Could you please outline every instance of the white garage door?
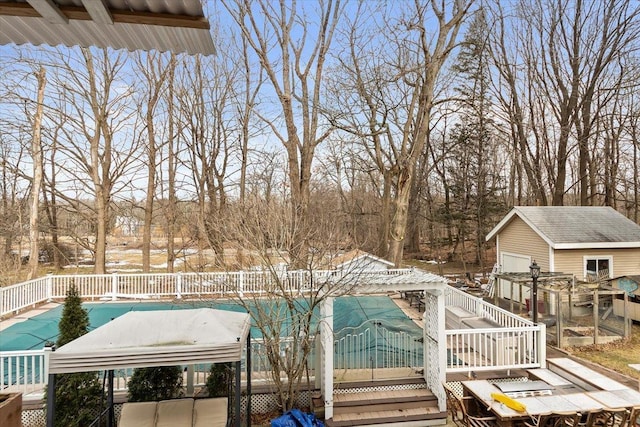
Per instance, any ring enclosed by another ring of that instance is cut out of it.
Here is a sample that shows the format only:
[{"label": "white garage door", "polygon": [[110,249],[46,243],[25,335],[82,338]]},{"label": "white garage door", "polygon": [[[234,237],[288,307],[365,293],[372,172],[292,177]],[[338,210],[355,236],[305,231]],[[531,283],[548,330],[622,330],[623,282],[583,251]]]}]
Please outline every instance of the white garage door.
[{"label": "white garage door", "polygon": [[[513,254],[508,254],[502,253],[502,272],[509,273],[530,272],[529,267],[531,263],[531,257]],[[514,285],[513,294],[513,300],[517,302],[524,302],[524,299],[529,297],[529,289],[524,287],[522,290],[522,297],[520,294],[520,285]],[[502,296],[507,299],[510,299],[512,282],[501,280],[500,287],[501,285]]]}]

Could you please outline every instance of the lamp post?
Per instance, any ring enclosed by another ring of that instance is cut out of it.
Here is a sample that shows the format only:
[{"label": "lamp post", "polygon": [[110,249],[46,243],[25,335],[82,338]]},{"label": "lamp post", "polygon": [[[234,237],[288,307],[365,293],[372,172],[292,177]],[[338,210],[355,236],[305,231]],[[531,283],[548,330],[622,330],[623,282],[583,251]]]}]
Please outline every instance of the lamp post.
[{"label": "lamp post", "polygon": [[537,296],[538,290],[538,286],[537,282],[540,272],[540,266],[533,260],[530,266],[530,271],[533,282],[531,299],[532,309],[532,320],[534,324],[537,324],[538,310]]}]

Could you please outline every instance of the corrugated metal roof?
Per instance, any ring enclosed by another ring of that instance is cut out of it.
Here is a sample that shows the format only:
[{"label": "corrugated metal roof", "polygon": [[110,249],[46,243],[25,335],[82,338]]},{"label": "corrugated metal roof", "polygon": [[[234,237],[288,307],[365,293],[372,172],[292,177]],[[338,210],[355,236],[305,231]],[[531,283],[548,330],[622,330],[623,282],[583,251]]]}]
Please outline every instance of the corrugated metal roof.
[{"label": "corrugated metal roof", "polygon": [[[136,49],[208,54],[214,54],[215,50],[208,23],[199,0],[104,0],[114,24],[97,23],[83,6],[83,0],[52,0],[58,12],[54,11],[46,18],[28,4],[26,0],[9,1],[0,0],[0,44],[17,44],[83,46],[111,47],[117,49],[137,50]],[[66,23],[53,23],[57,19],[66,20]]]},{"label": "corrugated metal roof", "polygon": [[524,221],[555,249],[603,248],[624,247],[640,247],[640,226],[610,207],[574,206],[517,206],[489,233],[488,238],[492,238],[516,215]]}]

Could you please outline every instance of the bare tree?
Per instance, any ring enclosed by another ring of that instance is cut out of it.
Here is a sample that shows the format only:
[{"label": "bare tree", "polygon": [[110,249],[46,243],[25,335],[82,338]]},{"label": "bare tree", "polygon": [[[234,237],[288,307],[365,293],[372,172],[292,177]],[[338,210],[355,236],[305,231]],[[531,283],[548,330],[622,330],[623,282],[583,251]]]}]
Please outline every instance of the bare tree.
[{"label": "bare tree", "polygon": [[157,141],[158,137],[157,133],[163,130],[164,126],[160,126],[160,131],[156,130],[156,122],[164,123],[173,119],[158,111],[160,102],[163,98],[163,92],[166,88],[167,78],[172,68],[172,63],[165,60],[159,53],[136,53],[137,72],[142,76],[142,85],[144,92],[144,97],[140,100],[139,113],[143,116],[142,121],[146,130],[145,142],[141,145],[146,148],[147,183],[145,192],[144,211],[143,245],[142,250],[142,268],[144,272],[150,272],[150,258],[152,231],[154,224],[154,204],[156,193],[158,175],[157,171],[160,161],[159,154],[162,150],[162,144]]},{"label": "bare tree", "polygon": [[238,119],[241,131],[240,134],[241,148],[240,153],[241,157],[239,189],[239,195],[240,203],[244,204],[246,197],[246,187],[247,173],[249,162],[249,142],[252,135],[250,126],[252,121],[253,111],[256,105],[258,95],[264,78],[262,68],[258,67],[260,71],[256,77],[252,76],[252,71],[255,67],[251,62],[248,44],[246,37],[241,37],[243,65],[242,72],[244,79],[243,89],[240,91],[241,101],[238,106]]},{"label": "bare tree", "polygon": [[[527,43],[520,38],[528,31],[529,23],[509,19],[512,11],[505,11],[501,2],[496,2],[485,9],[489,15],[488,19],[492,27],[490,38],[492,60],[496,71],[496,82],[491,88],[501,110],[500,118],[506,125],[504,130],[505,138],[512,140],[514,145],[510,177],[511,199],[515,199],[520,204],[534,203],[547,206],[549,197],[542,176],[542,169],[539,151],[530,143],[533,124],[529,122],[537,115],[528,115],[529,95],[534,92],[533,83],[521,61]],[[522,190],[520,186],[516,189],[516,181],[520,184],[520,180],[515,178],[521,175],[523,170],[530,189],[531,199],[524,198],[521,194]]]},{"label": "bare tree", "polygon": [[[224,2],[225,6],[242,31],[242,35],[258,58],[276,96],[279,107],[279,112],[260,112],[260,116],[283,145],[287,153],[289,181],[293,214],[290,219],[296,223],[291,228],[299,231],[299,237],[292,240],[289,249],[292,265],[300,267],[306,265],[308,244],[304,239],[308,219],[311,173],[316,149],[328,136],[331,129],[323,129],[321,121],[321,97],[324,80],[325,63],[343,7],[340,0],[328,0],[317,3],[315,27],[303,9],[310,4],[299,7],[297,1],[289,2],[284,0],[274,3],[264,0],[237,0]],[[278,115],[282,116],[284,133],[278,119]]]},{"label": "bare tree", "polygon": [[96,55],[90,49],[82,48],[79,56],[60,51],[50,58],[55,66],[55,87],[60,91],[59,110],[65,112],[67,125],[63,129],[64,143],[60,145],[61,162],[58,178],[66,177],[64,181],[57,179],[57,194],[80,216],[88,219],[94,226],[94,236],[90,239],[84,239],[79,236],[78,241],[93,251],[95,258],[94,273],[105,273],[107,236],[112,222],[113,197],[125,186],[129,186],[130,182],[123,179],[133,177],[134,160],[137,155],[136,139],[129,130],[134,112],[131,103],[131,88],[125,85],[118,87],[126,54],[102,50]]},{"label": "bare tree", "polygon": [[[353,23],[349,54],[343,61],[347,64],[346,69],[351,75],[350,79],[363,106],[361,112],[366,118],[366,123],[355,131],[352,124],[341,126],[368,138],[368,151],[385,180],[392,180],[385,187],[384,194],[393,194],[387,241],[388,256],[397,266],[401,266],[406,235],[410,201],[416,169],[429,138],[432,110],[435,100],[435,89],[442,67],[456,45],[458,33],[473,1],[458,0],[449,5],[432,2],[428,5],[416,1],[410,10],[404,11],[396,25],[378,31],[389,36],[384,42],[392,47],[395,56],[379,62],[381,68],[363,72],[365,64],[372,59],[373,54],[363,55],[361,45],[355,43],[355,30],[361,25],[356,19]],[[433,33],[429,31],[435,21],[437,27]],[[380,91],[380,87],[386,87],[386,93]],[[387,98],[386,94],[392,94],[394,98]]]},{"label": "bare tree", "polygon": [[56,191],[56,177],[58,168],[57,163],[58,141],[61,130],[65,125],[65,116],[59,112],[52,112],[57,115],[58,120],[49,120],[56,125],[50,132],[49,145],[49,154],[47,168],[43,169],[43,177],[44,183],[42,195],[43,199],[43,207],[47,218],[48,224],[47,230],[51,238],[51,243],[53,250],[53,262],[56,269],[59,269],[70,261],[68,258],[63,258],[63,252],[59,237],[62,230],[59,221],[59,209]]},{"label": "bare tree", "polygon": [[177,62],[175,54],[171,54],[167,76],[167,82],[168,86],[167,93],[167,153],[166,157],[167,165],[167,203],[164,211],[167,227],[167,268],[168,272],[173,272],[176,254],[175,245],[177,213],[176,176],[177,159],[176,146],[176,134],[180,133],[175,128],[177,121],[174,114],[175,96],[175,71]]},{"label": "bare tree", "polygon": [[631,176],[626,179],[625,192],[625,203],[627,207],[627,211],[632,219],[637,223],[640,221],[640,110],[638,107],[638,92],[635,92],[628,100],[627,116],[625,122],[626,133],[630,144],[630,155],[629,164],[631,172]]},{"label": "bare tree", "polygon": [[39,218],[40,194],[43,178],[43,161],[41,135],[44,105],[44,96],[46,84],[46,70],[41,65],[36,75],[38,84],[37,88],[36,111],[33,117],[31,149],[30,151],[32,159],[33,175],[31,182],[31,198],[29,230],[30,251],[29,252],[29,270],[28,279],[34,279],[37,275],[39,260]]},{"label": "bare tree", "polygon": [[[597,1],[583,0],[571,3],[554,0],[532,0],[519,3],[515,10],[505,13],[497,1],[492,8],[494,28],[493,47],[495,66],[503,80],[499,94],[517,145],[519,156],[538,204],[563,205],[566,192],[577,185],[579,190],[578,203],[585,205],[596,203],[593,199],[595,171],[589,171],[590,157],[598,145],[595,130],[600,114],[613,99],[612,95],[622,83],[620,76],[624,75],[624,58],[635,49],[640,24],[638,19],[639,7],[629,2],[618,0]],[[574,179],[570,180],[574,158],[576,163]]]},{"label": "bare tree", "polygon": [[340,233],[336,232],[337,224],[331,211],[315,211],[313,229],[308,228],[305,237],[313,248],[309,268],[296,271],[281,267],[287,258],[287,252],[277,249],[288,247],[292,239],[297,239],[300,231],[290,229],[292,211],[286,204],[276,203],[268,204],[261,200],[248,197],[244,206],[243,221],[232,223],[231,227],[225,227],[226,232],[234,234],[240,246],[262,266],[263,286],[260,294],[238,293],[234,297],[251,315],[255,326],[260,332],[263,347],[259,354],[266,356],[269,367],[270,384],[283,412],[297,406],[297,398],[304,380],[309,380],[309,359],[318,330],[318,312],[321,305],[327,298],[348,294],[357,283],[358,275],[355,271],[336,271],[332,274],[320,274],[314,270],[324,268],[337,253],[335,247],[344,242]]},{"label": "bare tree", "polygon": [[199,213],[198,220],[199,238],[215,252],[217,266],[224,266],[224,257],[223,236],[218,232],[220,224],[225,222],[228,199],[228,178],[230,165],[236,145],[232,143],[238,139],[237,123],[233,114],[236,110],[234,101],[237,70],[234,58],[224,55],[219,58],[210,58],[194,57],[191,62],[193,70],[185,79],[183,91],[180,97],[182,132],[188,157],[188,164],[198,202]]},{"label": "bare tree", "polygon": [[[28,193],[28,182],[22,178],[22,174],[18,172],[17,166],[25,161],[27,154],[22,145],[13,140],[14,135],[0,131],[0,231],[2,262],[0,262],[0,268],[3,272],[19,269],[21,252],[13,253],[14,245],[20,244],[20,235],[23,224],[21,220],[27,211]],[[0,280],[0,284],[4,284],[4,280]]]}]

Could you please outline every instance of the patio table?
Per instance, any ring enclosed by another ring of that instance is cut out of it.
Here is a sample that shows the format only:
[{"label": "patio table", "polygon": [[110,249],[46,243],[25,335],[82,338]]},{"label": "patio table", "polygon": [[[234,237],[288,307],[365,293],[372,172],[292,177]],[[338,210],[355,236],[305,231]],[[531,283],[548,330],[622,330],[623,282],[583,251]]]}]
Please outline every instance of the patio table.
[{"label": "patio table", "polygon": [[587,393],[590,397],[600,402],[607,407],[613,409],[628,408],[640,406],[640,392],[637,391],[630,388],[619,390],[606,390],[590,392]]},{"label": "patio table", "polygon": [[575,385],[567,379],[552,371],[546,368],[537,368],[533,369],[529,369],[527,370],[529,377],[541,380],[557,388],[568,387],[572,387]]},{"label": "patio table", "polygon": [[[632,369],[636,370],[636,371],[640,372],[640,364],[629,364],[628,366]],[[640,392],[640,378],[638,381],[638,389]]]},{"label": "patio table", "polygon": [[[463,381],[462,384],[465,395],[472,396],[487,408],[495,415],[500,426],[509,427],[515,423],[531,419],[531,417],[558,412],[589,412],[603,410],[605,405],[584,392],[564,394],[562,389],[553,389],[554,394],[519,398],[515,399],[526,406],[526,412],[518,412],[495,400],[491,397],[491,393],[501,393],[497,386],[485,380],[476,380],[472,381]],[[527,387],[524,382],[523,388]]]},{"label": "patio table", "polygon": [[600,373],[569,358],[549,358],[547,361],[549,368],[553,371],[573,382],[586,388],[590,387],[596,390],[616,390],[629,388],[627,386],[616,381]]}]

